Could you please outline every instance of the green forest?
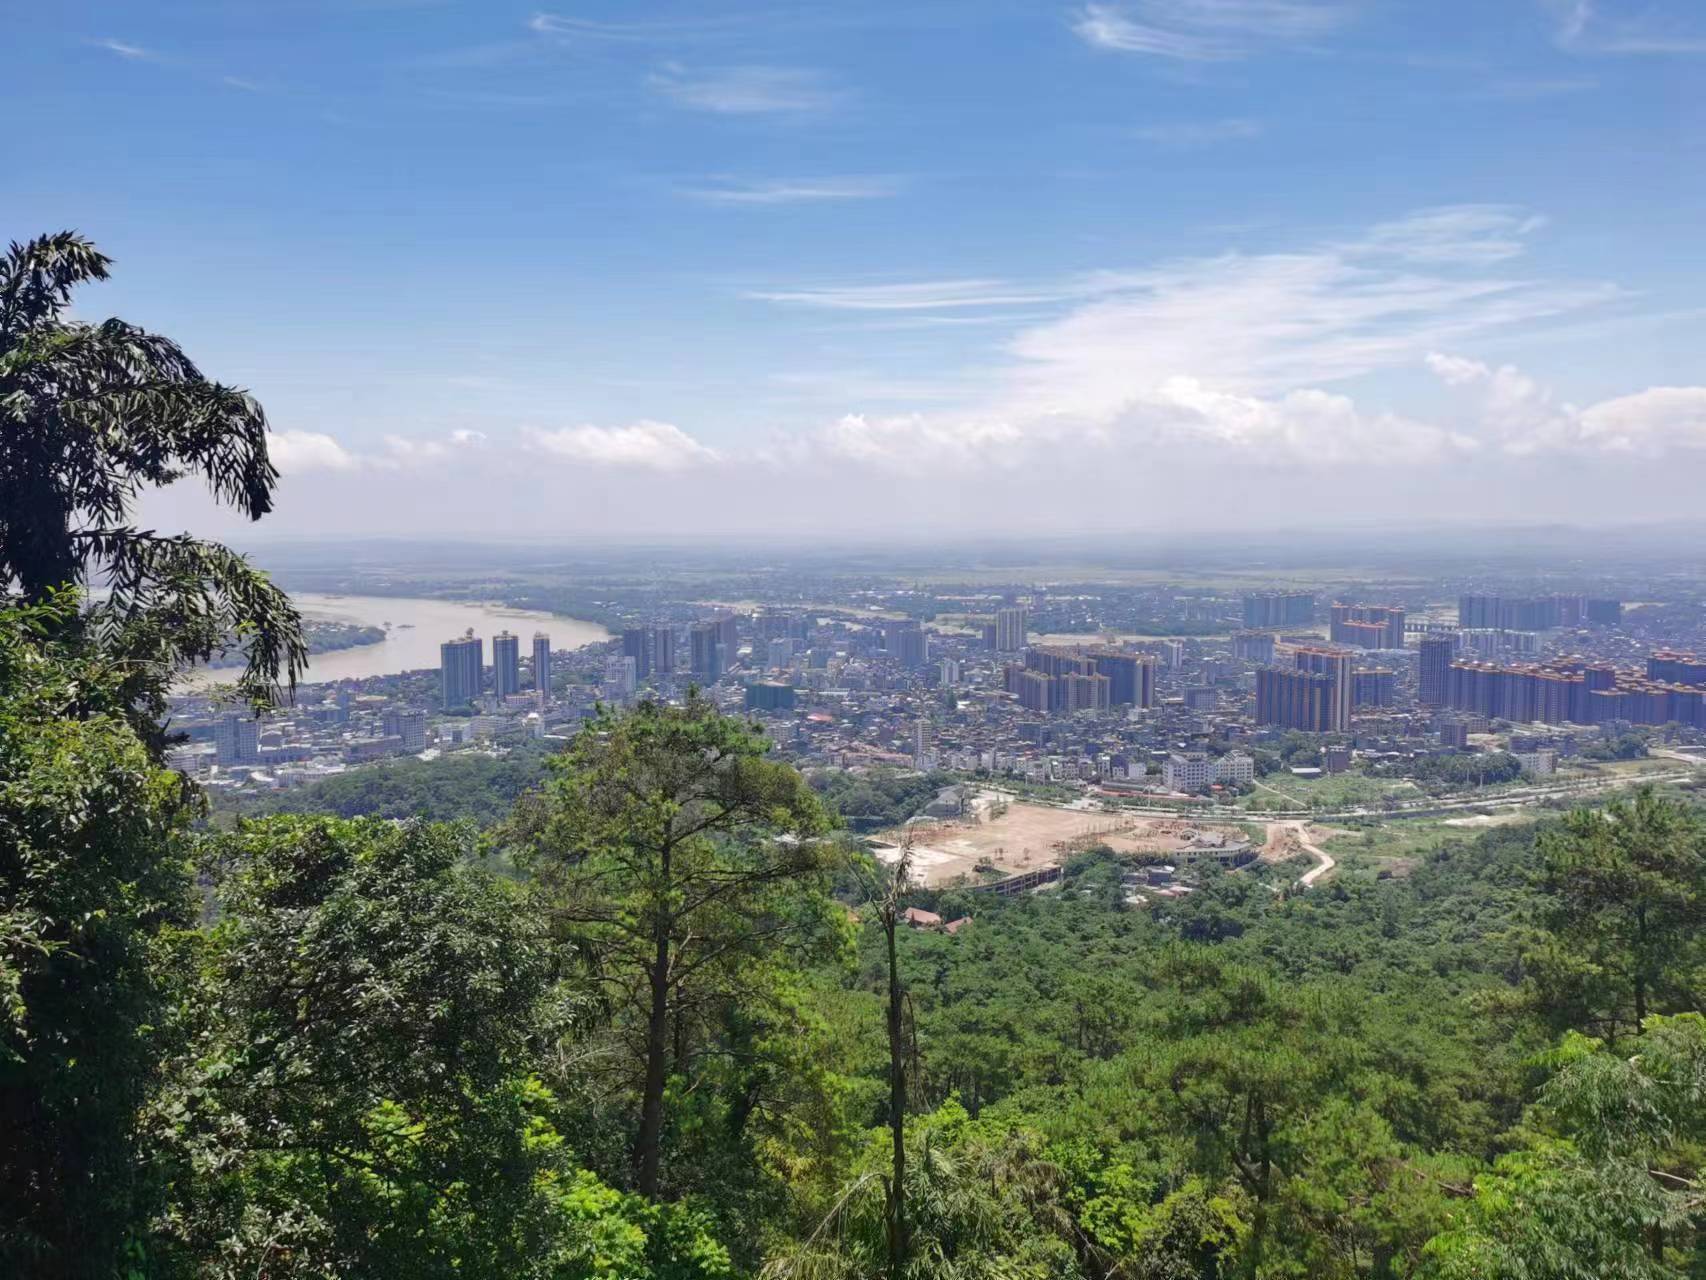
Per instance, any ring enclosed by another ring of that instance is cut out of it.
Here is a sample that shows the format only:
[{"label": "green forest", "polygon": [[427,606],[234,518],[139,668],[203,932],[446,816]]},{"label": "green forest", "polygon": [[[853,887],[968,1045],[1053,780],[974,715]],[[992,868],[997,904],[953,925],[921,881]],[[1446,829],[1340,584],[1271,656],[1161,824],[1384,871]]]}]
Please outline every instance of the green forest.
[{"label": "green forest", "polygon": [[[940,778],[806,779],[703,698],[601,714],[560,754],[427,797],[440,771],[409,774],[390,799],[316,792],[324,811],[207,820],[206,800],[166,765],[161,714],[173,674],[242,637],[244,693],[260,706],[285,697],[306,656],[296,611],[258,569],[220,545],[133,529],[122,517],[139,488],[194,473],[245,515],[264,516],[276,480],[257,403],[204,377],[172,343],[115,321],[89,325],[65,314],[74,284],[106,275],[106,259],[68,234],[16,246],[0,264],[0,1223],[0,1275],[21,1277],[314,1278],[1217,1280],[1222,1277],[1675,1278],[1706,1276],[1706,825],[1687,800],[1646,792],[1529,827],[1496,828],[1443,846],[1406,878],[1287,891],[1234,871],[1161,908],[1127,906],[1112,853],[1083,854],[1054,891],[1015,899],[922,889],[861,853],[859,830],[927,799]],[[972,920],[953,934],[908,925],[911,906]],[[113,590],[80,591],[97,569]]]}]

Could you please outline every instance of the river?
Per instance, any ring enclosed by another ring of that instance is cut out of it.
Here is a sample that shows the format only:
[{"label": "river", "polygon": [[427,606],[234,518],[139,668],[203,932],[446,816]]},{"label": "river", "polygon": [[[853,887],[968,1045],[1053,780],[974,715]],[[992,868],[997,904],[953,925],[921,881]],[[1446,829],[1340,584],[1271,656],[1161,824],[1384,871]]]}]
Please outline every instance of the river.
[{"label": "river", "polygon": [[[400,597],[379,597],[293,593],[292,598],[306,618],[338,621],[386,628],[386,640],[311,656],[303,684],[395,674],[404,671],[439,667],[439,645],[471,629],[485,641],[485,660],[491,662],[491,637],[506,628],[520,637],[522,658],[530,656],[534,631],[547,632],[554,650],[577,648],[610,639],[612,634],[596,623],[503,606]],[[234,679],[236,667],[193,672],[183,683],[194,686]]]}]

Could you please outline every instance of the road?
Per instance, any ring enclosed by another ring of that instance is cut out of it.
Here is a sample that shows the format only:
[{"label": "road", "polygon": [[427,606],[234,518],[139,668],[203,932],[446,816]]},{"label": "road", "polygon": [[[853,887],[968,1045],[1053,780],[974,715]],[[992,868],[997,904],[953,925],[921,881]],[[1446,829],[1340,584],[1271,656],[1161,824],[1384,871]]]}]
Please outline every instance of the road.
[{"label": "road", "polygon": [[1301,816],[1317,822],[1433,816],[1468,809],[1503,809],[1527,807],[1547,800],[1571,798],[1642,785],[1675,782],[1689,777],[1706,762],[1666,752],[1665,757],[1689,762],[1691,769],[1644,774],[1579,779],[1547,784],[1537,784],[1491,794],[1472,792],[1448,797],[1419,799],[1399,802],[1390,807],[1360,806],[1339,810],[1315,812],[1300,807],[1293,810],[1249,810],[1218,804],[1206,804],[1193,808],[1119,804],[1115,806],[1121,812],[1139,816],[1168,817],[1210,821],[1277,821]]},{"label": "road", "polygon": [[1320,879],[1334,870],[1337,861],[1330,855],[1310,841],[1307,834],[1307,826],[1302,820],[1290,824],[1295,832],[1300,846],[1316,860],[1316,865],[1301,877],[1298,884],[1306,889],[1311,887]]}]

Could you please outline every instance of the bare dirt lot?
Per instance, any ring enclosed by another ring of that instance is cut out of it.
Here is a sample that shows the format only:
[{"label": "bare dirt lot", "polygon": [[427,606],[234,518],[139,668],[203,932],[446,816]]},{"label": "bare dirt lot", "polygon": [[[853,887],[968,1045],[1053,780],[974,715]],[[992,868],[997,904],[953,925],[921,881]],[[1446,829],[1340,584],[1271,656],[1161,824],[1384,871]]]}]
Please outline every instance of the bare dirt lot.
[{"label": "bare dirt lot", "polygon": [[[1191,831],[1204,826],[1176,819],[1132,817],[1116,813],[1066,809],[1020,802],[985,807],[980,818],[914,824],[912,828],[914,879],[921,884],[942,885],[963,877],[974,882],[992,871],[1007,875],[1033,870],[1097,844],[1105,844],[1119,852],[1133,854],[1169,853],[1184,847]],[[878,857],[888,861],[898,856],[899,832],[888,832],[873,849]]]}]

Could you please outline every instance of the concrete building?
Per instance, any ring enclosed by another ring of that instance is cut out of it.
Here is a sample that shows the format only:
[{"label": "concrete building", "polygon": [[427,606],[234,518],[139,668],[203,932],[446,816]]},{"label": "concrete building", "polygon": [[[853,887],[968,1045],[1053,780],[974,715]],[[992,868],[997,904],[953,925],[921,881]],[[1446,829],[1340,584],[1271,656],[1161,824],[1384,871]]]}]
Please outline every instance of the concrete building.
[{"label": "concrete building", "polygon": [[667,679],[673,675],[677,667],[675,628],[667,624],[658,624],[651,628],[652,647],[651,652],[652,670],[662,677]]},{"label": "concrete building", "polygon": [[1405,647],[1405,610],[1396,606],[1334,603],[1330,610],[1330,640],[1336,644],[1348,644],[1367,649],[1401,649]]},{"label": "concrete building", "polygon": [[234,714],[223,715],[215,727],[215,760],[220,765],[252,765],[260,762],[259,724],[253,717]]},{"label": "concrete building", "polygon": [[1216,781],[1224,785],[1245,785],[1253,782],[1255,778],[1255,760],[1250,756],[1238,751],[1231,751],[1222,756],[1216,764]]},{"label": "concrete building", "polygon": [[1169,791],[1190,792],[1203,790],[1217,781],[1217,769],[1215,760],[1200,752],[1171,752],[1162,765],[1162,781]]},{"label": "concrete building", "polygon": [[1396,681],[1394,671],[1382,668],[1357,669],[1353,674],[1353,705],[1357,707],[1370,707],[1381,708],[1394,706]]},{"label": "concrete building", "polygon": [[606,662],[605,681],[606,692],[613,698],[622,699],[630,698],[637,692],[638,682],[637,670],[635,660],[631,657],[625,655],[610,657]]},{"label": "concrete building", "polygon": [[714,683],[720,678],[724,669],[723,659],[724,647],[720,642],[718,623],[711,621],[693,623],[689,630],[689,644],[690,674],[707,684]]},{"label": "concrete building", "polygon": [[908,670],[922,668],[926,662],[926,640],[921,624],[914,619],[886,621],[883,626],[884,648],[889,658]]},{"label": "concrete building", "polygon": [[1021,605],[999,609],[995,616],[995,647],[998,652],[1015,653],[1025,648],[1028,640],[1029,626],[1028,610]]},{"label": "concrete building", "polygon": [[1314,619],[1315,597],[1311,592],[1265,592],[1246,594],[1243,598],[1243,617],[1245,629],[1252,630],[1288,627],[1310,622]]},{"label": "concrete building", "polygon": [[427,716],[425,710],[404,708],[388,708],[382,716],[382,733],[386,738],[397,738],[401,752],[418,753],[426,748]]},{"label": "concrete building", "polygon": [[464,636],[441,644],[441,704],[447,710],[466,706],[479,696],[483,688],[484,656],[483,641],[474,636],[471,629]]},{"label": "concrete building", "polygon": [[1332,684],[1327,732],[1345,733],[1349,731],[1354,696],[1352,655],[1349,651],[1317,646],[1305,646],[1295,650],[1296,667],[1300,670],[1330,677]]},{"label": "concrete building", "polygon": [[1155,702],[1156,668],[1152,658],[1115,649],[1092,648],[1085,651],[1085,655],[1093,662],[1096,673],[1107,677],[1109,681],[1109,703],[1115,706],[1127,705],[1142,708],[1152,708]]},{"label": "concrete building", "polygon": [[1334,682],[1331,676],[1293,668],[1274,666],[1259,668],[1256,674],[1256,721],[1259,725],[1285,728],[1306,732],[1330,732],[1333,728]]},{"label": "concrete building", "polygon": [[1456,645],[1454,637],[1447,635],[1428,635],[1421,638],[1418,644],[1418,702],[1425,706],[1436,707],[1446,705],[1450,668],[1455,656]]},{"label": "concrete building", "polygon": [[796,690],[791,684],[779,681],[757,681],[745,686],[744,705],[749,710],[776,712],[793,709],[796,705]]},{"label": "concrete building", "polygon": [[551,646],[549,634],[537,630],[532,637],[532,674],[535,691],[548,696],[551,690]]},{"label": "concrete building", "polygon": [[644,680],[650,677],[651,671],[651,656],[650,633],[646,627],[625,628],[622,633],[622,656],[634,659],[637,679]]},{"label": "concrete building", "polygon": [[494,691],[499,700],[521,692],[519,637],[505,630],[493,637],[493,671]]},{"label": "concrete building", "polygon": [[1257,631],[1239,631],[1232,636],[1233,653],[1235,658],[1264,665],[1270,664],[1274,661],[1275,639],[1273,632]]}]

